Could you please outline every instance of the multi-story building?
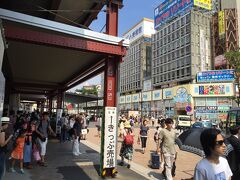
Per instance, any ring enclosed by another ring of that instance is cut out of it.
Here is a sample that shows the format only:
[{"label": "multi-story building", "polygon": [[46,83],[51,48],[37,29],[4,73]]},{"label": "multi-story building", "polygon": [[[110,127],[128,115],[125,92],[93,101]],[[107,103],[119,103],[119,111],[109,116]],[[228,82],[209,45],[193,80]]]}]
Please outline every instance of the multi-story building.
[{"label": "multi-story building", "polygon": [[154,29],[153,20],[147,19],[148,18],[143,18],[143,19],[122,36],[130,40],[130,45],[126,55],[123,59],[123,61],[120,65],[120,92],[123,93],[135,91],[140,91],[143,87],[143,79],[151,79],[151,34],[155,33]]},{"label": "multi-story building", "polygon": [[152,85],[151,82],[151,61],[152,57],[151,46],[151,34],[155,33],[153,20],[148,19],[144,17],[141,21],[134,26],[127,32],[122,36],[130,40],[130,45],[126,55],[123,59],[123,61],[120,65],[120,87],[119,91],[121,95],[127,95],[126,103],[122,104],[120,107],[120,111],[137,110],[141,109],[141,96],[140,92],[143,90],[151,90]]},{"label": "multi-story building", "polygon": [[163,26],[153,35],[152,40],[152,78],[153,86],[157,87],[161,87],[172,86],[177,84],[190,83],[195,81],[196,74],[197,72],[211,69],[211,65],[210,61],[211,57],[210,44],[210,17],[198,12],[192,11],[191,12],[177,18],[173,21]]}]

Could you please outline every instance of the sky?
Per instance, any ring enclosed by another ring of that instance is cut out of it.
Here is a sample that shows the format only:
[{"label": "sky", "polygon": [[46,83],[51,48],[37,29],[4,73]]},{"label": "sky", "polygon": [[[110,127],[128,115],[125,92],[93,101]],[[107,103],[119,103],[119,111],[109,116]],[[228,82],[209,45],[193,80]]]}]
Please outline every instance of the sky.
[{"label": "sky", "polygon": [[[119,19],[118,36],[122,37],[122,35],[126,32],[132,27],[144,18],[154,19],[154,9],[164,0],[123,0],[123,8],[119,10]],[[90,29],[99,32],[103,32],[106,30],[104,29],[106,22],[106,17],[105,19],[106,13],[104,12],[100,12],[97,19],[93,21],[91,25],[90,24]],[[99,75],[79,85],[71,90],[71,91],[75,91],[75,89],[79,89],[83,87],[82,86],[86,84],[87,85],[100,84],[101,82],[101,76]],[[104,6],[103,10],[106,9]]]}]

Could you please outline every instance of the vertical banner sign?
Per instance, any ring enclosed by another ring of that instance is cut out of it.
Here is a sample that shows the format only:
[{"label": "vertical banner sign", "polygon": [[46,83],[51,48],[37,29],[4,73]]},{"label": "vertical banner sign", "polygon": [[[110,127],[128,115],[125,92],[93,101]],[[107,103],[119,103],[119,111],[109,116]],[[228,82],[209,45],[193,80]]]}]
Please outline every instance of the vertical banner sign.
[{"label": "vertical banner sign", "polygon": [[57,109],[57,113],[56,116],[57,114],[56,125],[56,134],[60,134],[61,132],[61,120],[63,109]]},{"label": "vertical banner sign", "polygon": [[4,102],[5,88],[5,78],[2,72],[0,70],[0,119],[2,117],[3,111]]},{"label": "vertical banner sign", "polygon": [[225,20],[224,15],[224,11],[219,11],[218,14],[218,21],[219,35],[220,39],[224,38],[225,30],[225,22],[224,18]]},{"label": "vertical banner sign", "polygon": [[5,78],[2,72],[2,64],[3,60],[4,50],[5,49],[3,40],[2,35],[3,37],[2,33],[2,29],[0,27],[0,117],[2,117],[3,109],[4,102],[5,86]]},{"label": "vertical banner sign", "polygon": [[3,38],[2,35],[3,37],[2,33],[2,29],[0,27],[0,71],[2,71],[2,64],[3,60],[4,50],[5,49],[4,46]]},{"label": "vertical banner sign", "polygon": [[117,137],[116,139],[117,133],[117,108],[115,107],[105,107],[105,136],[104,149],[104,153],[103,168],[114,168],[116,165],[116,151]]},{"label": "vertical banner sign", "polygon": [[200,59],[201,67],[201,71],[205,71],[206,56],[206,50],[205,46],[206,44],[205,39],[204,30],[200,29]]}]

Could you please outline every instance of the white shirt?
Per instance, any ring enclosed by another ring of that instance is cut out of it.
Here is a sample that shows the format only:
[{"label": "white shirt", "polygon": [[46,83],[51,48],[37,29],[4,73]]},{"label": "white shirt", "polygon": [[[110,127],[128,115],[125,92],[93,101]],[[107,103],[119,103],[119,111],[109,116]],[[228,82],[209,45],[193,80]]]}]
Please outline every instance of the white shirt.
[{"label": "white shirt", "polygon": [[219,163],[217,164],[211,163],[205,158],[200,161],[196,166],[194,176],[194,180],[227,180],[232,176],[232,172],[226,159],[222,157],[219,157]]}]

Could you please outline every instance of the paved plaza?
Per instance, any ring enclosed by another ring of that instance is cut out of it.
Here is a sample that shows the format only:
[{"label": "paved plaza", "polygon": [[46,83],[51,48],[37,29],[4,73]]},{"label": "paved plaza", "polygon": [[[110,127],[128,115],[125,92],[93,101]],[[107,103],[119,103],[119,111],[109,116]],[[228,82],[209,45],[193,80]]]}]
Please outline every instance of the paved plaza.
[{"label": "paved plaza", "polygon": [[[48,144],[47,157],[48,167],[42,167],[34,163],[34,168],[31,170],[26,170],[24,175],[17,173],[11,173],[7,172],[3,180],[56,180],[60,179],[69,180],[77,180],[82,179],[86,180],[90,179],[95,180],[101,179],[98,174],[99,170],[99,161],[100,139],[97,135],[97,129],[93,123],[90,128],[87,136],[87,140],[81,142],[80,149],[82,154],[78,157],[73,157],[71,152],[72,142],[60,143],[56,140],[51,140]],[[154,151],[156,147],[154,140],[153,141],[154,128],[150,128],[149,137],[147,143],[146,153],[142,155],[140,145],[137,144],[137,135],[139,132],[139,128],[134,128],[135,137],[134,152],[133,161],[131,164],[131,168],[129,169],[125,166],[123,167],[119,166],[117,167],[119,172],[116,179],[124,179],[133,180],[142,179],[140,180],[149,179],[163,179],[161,173],[162,169],[152,169],[149,167],[150,153]],[[176,164],[177,165],[176,176],[173,180],[178,180],[191,178],[193,175],[195,164],[202,158],[196,155],[178,150],[178,156]],[[118,153],[121,145],[122,139],[118,139]],[[118,155],[118,162],[120,158]]]},{"label": "paved plaza", "polygon": [[[150,128],[149,135],[149,137],[147,141],[147,146],[145,154],[141,154],[141,146],[137,144],[137,135],[139,132],[139,128],[135,128],[134,130],[135,138],[134,149],[133,160],[133,164],[131,168],[132,169],[146,177],[150,179],[159,179],[163,176],[161,176],[162,169],[152,169],[149,167],[150,153],[156,150],[156,145],[153,138],[154,136],[155,129],[154,128]],[[177,168],[176,171],[176,175],[175,180],[187,179],[193,177],[195,165],[202,158],[199,156],[194,154],[179,150],[177,146],[178,152],[178,157],[176,163]],[[100,140],[100,139],[97,135],[97,129],[95,128],[90,128],[90,131],[87,137],[87,141],[85,141],[82,143],[92,145],[92,148],[99,148]],[[122,139],[119,139],[118,144],[118,152],[119,152],[121,145]]]}]

